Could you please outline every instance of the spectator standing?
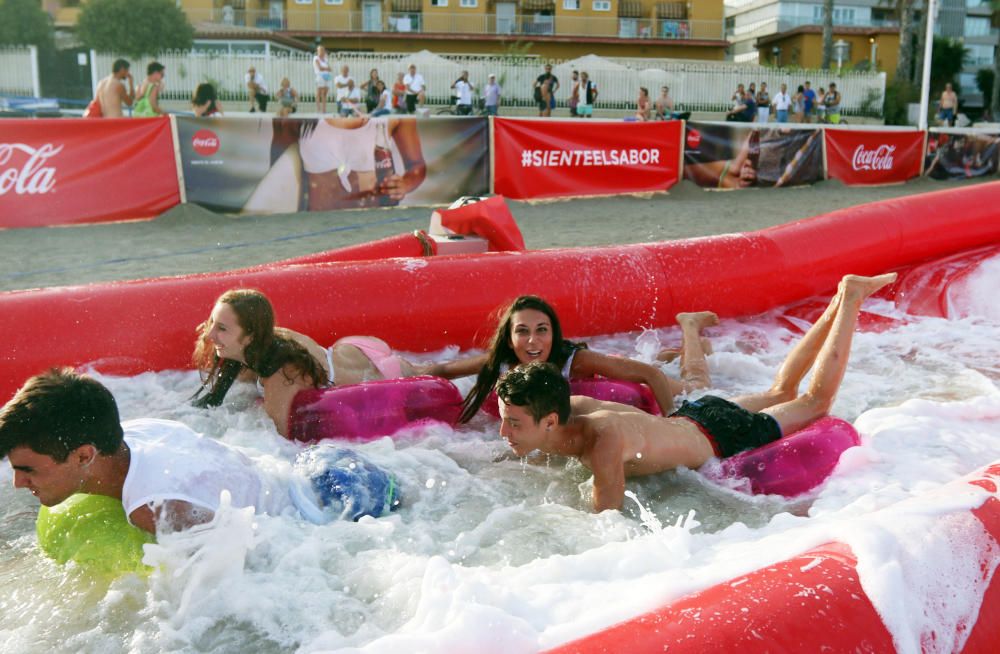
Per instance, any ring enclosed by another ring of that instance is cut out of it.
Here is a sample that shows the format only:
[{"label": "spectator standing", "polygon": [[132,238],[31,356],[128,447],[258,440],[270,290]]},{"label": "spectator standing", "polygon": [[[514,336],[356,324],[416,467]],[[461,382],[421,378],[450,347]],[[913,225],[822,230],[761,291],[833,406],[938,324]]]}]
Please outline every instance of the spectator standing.
[{"label": "spectator standing", "polygon": [[637,102],[636,118],[640,121],[649,121],[651,118],[651,103],[648,90],[646,87],[640,87]]},{"label": "spectator standing", "polygon": [[775,112],[776,119],[778,123],[787,123],[789,119],[789,110],[792,105],[792,99],[787,92],[787,84],[781,83],[779,92],[774,97],[772,102]]},{"label": "spectator standing", "polygon": [[214,85],[207,83],[202,83],[197,86],[191,100],[192,108],[193,112],[196,117],[209,117],[215,115],[223,115],[222,107],[217,98],[217,93]]},{"label": "spectator standing", "polygon": [[740,83],[731,98],[731,110],[733,110],[740,106],[744,105],[744,99],[746,92],[744,84]]},{"label": "spectator standing", "polygon": [[344,113],[344,108],[343,103],[345,98],[349,92],[349,83],[353,84],[354,80],[350,77],[348,65],[343,65],[340,74],[333,79],[335,94],[335,99],[338,105],[338,112]]},{"label": "spectator standing", "polygon": [[768,122],[771,111],[771,99],[768,91],[766,82],[761,82],[759,91],[758,91],[756,99],[757,109],[757,122],[766,124]]},{"label": "spectator standing", "polygon": [[316,93],[318,113],[325,114],[327,110],[327,98],[330,84],[332,83],[332,75],[331,68],[327,59],[327,54],[324,46],[318,46],[313,61],[313,66],[316,79],[317,92]]},{"label": "spectator standing", "polygon": [[571,117],[578,117],[577,109],[580,97],[579,94],[580,88],[579,75],[578,71],[574,70],[571,75],[572,84],[571,89],[571,95],[569,101],[569,112]]},{"label": "spectator standing", "polygon": [[502,89],[497,83],[495,74],[490,74],[488,78],[488,82],[484,90],[485,110],[486,116],[497,116],[501,99]]},{"label": "spectator standing", "polygon": [[133,117],[151,117],[166,114],[158,105],[158,98],[163,86],[163,80],[165,72],[165,66],[155,61],[147,65],[147,77],[138,91],[138,96],[133,113]]},{"label": "spectator standing", "polygon": [[794,118],[795,122],[800,123],[805,122],[805,86],[799,85],[793,99]]},{"label": "spectator standing", "polygon": [[280,86],[274,97],[279,101],[279,109],[277,113],[278,117],[287,117],[292,113],[297,111],[298,92],[291,86],[289,78],[286,77],[281,80]]},{"label": "spectator standing", "polygon": [[399,72],[391,90],[392,100],[392,110],[396,113],[406,113],[406,106],[405,99],[407,86],[404,82],[404,73]]},{"label": "spectator standing", "polygon": [[365,92],[365,103],[368,114],[372,112],[378,107],[380,94],[377,88],[377,84],[380,80],[378,70],[373,68],[370,72],[369,79],[364,82],[360,85],[361,90]]},{"label": "spectator standing", "polygon": [[418,73],[415,64],[409,64],[408,73],[403,80],[406,87],[405,101],[407,113],[414,114],[418,104],[423,104],[425,100],[426,84],[422,75]]},{"label": "spectator standing", "polygon": [[819,87],[816,99],[815,112],[818,123],[826,123],[826,112],[825,97],[826,93],[823,87]]},{"label": "spectator standing", "polygon": [[468,79],[469,74],[467,70],[463,70],[461,76],[450,86],[457,93],[456,114],[462,116],[472,115],[473,92],[475,88]]},{"label": "spectator standing", "polygon": [[816,93],[811,87],[810,82],[806,81],[804,85],[803,96],[803,122],[809,123],[815,107],[816,99]]},{"label": "spectator standing", "polygon": [[268,103],[270,98],[265,80],[262,75],[257,72],[254,66],[250,66],[245,77],[245,85],[248,91],[250,106],[249,112],[255,112],[258,106],[261,112],[266,112]]},{"label": "spectator standing", "polygon": [[584,70],[580,75],[580,80],[581,95],[583,102],[577,106],[577,113],[582,117],[590,118],[593,114],[593,108],[599,95],[597,85],[589,78],[589,74]]},{"label": "spectator standing", "polygon": [[[100,108],[100,114],[91,117],[122,117],[122,104],[131,107],[135,99],[135,90],[129,62],[124,59],[116,59],[112,66],[112,74],[104,78],[98,83],[94,99]],[[125,86],[126,80],[128,87],[127,92]]]},{"label": "spectator standing", "polygon": [[841,121],[841,96],[834,81],[829,84],[829,89],[826,94],[824,100],[826,111],[826,118],[829,123],[838,125]]},{"label": "spectator standing", "polygon": [[[552,69],[551,63],[544,66],[544,73],[538,76],[534,84],[535,94],[535,98],[539,108],[539,116],[551,117],[551,111],[555,105],[555,94],[559,87],[559,82],[557,77],[551,73]],[[547,86],[547,93],[543,87]]]},{"label": "spectator standing", "polygon": [[947,126],[954,126],[958,107],[958,101],[957,94],[954,92],[952,83],[948,82],[940,97],[938,118],[941,123]]}]

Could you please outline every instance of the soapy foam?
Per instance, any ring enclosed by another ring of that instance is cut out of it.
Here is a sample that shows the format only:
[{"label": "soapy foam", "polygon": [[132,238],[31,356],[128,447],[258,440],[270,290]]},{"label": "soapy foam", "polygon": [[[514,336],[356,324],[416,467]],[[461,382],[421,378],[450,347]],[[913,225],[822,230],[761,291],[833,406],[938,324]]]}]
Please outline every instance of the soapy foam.
[{"label": "soapy foam", "polygon": [[[1000,326],[995,315],[972,313],[957,321],[921,317],[883,333],[858,333],[834,414],[855,422],[864,444],[847,452],[834,476],[810,498],[751,497],[715,485],[688,469],[631,481],[624,511],[589,514],[590,473],[577,462],[556,457],[511,458],[493,423],[481,419],[457,433],[441,425],[352,447],[398,476],[405,500],[402,510],[387,517],[317,526],[288,516],[260,516],[224,507],[212,527],[165,538],[146,551],[148,560],[163,565],[146,580],[128,576],[108,584],[52,564],[35,551],[33,533],[35,499],[11,488],[9,467],[0,472],[0,525],[7,547],[0,550],[0,577],[9,591],[0,610],[0,639],[13,651],[157,651],[532,652],[570,640],[832,540],[846,542],[856,553],[861,581],[902,652],[949,651],[965,641],[985,583],[979,563],[997,564],[997,547],[965,510],[984,500],[980,491],[924,495],[1000,457]],[[237,385],[221,408],[200,411],[185,403],[199,382],[195,373],[167,372],[126,379],[102,377],[120,402],[123,418],[158,417],[181,420],[202,433],[239,448],[267,470],[284,475],[301,446],[278,437],[256,400],[252,385]],[[777,311],[751,320],[728,320],[709,330],[715,352],[710,359],[715,391],[730,396],[764,389],[797,336],[779,322]],[[679,342],[676,328],[587,339],[593,350],[652,360],[658,347]],[[965,306],[990,308],[1000,269],[984,265],[976,274],[991,276],[966,287]],[[874,303],[880,313],[894,314],[890,306]],[[454,348],[427,358],[452,358]],[[662,368],[677,377],[677,361]]]}]

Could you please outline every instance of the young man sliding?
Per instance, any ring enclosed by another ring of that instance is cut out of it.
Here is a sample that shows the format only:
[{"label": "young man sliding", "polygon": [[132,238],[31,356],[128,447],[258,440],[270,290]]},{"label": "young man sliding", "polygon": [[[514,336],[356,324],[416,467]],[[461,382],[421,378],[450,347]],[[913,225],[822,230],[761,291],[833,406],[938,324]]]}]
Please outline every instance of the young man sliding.
[{"label": "young man sliding", "polygon": [[[710,395],[685,404],[669,417],[653,416],[624,405],[570,395],[568,383],[551,364],[534,363],[512,370],[497,383],[502,423],[500,433],[519,457],[536,449],[551,454],[577,457],[594,472],[593,509],[599,511],[622,508],[626,477],[648,475],[684,466],[695,470],[714,456],[725,457],[769,443],[786,434],[802,429],[829,412],[844,375],[860,308],[865,299],[897,278],[895,273],[874,277],[845,276],[825,312],[794,347],[780,367],[772,387],[763,393],[739,397],[730,402]],[[798,385],[815,363],[816,370],[806,391],[799,396]]]}]

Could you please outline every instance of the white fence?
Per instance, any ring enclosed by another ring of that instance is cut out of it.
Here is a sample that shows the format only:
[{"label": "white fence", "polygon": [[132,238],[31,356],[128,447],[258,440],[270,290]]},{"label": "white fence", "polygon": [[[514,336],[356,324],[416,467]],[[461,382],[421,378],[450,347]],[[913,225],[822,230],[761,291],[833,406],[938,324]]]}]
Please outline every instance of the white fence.
[{"label": "white fence", "polygon": [[[545,63],[550,63],[562,86],[557,92],[558,103],[564,107],[569,97],[571,71],[587,71],[599,90],[598,108],[634,108],[639,87],[644,85],[655,99],[661,86],[670,86],[672,96],[686,111],[718,111],[728,109],[736,84],[767,81],[773,95],[784,82],[791,91],[808,79],[816,89],[835,80],[842,95],[844,113],[881,112],[885,88],[885,74],[868,72],[790,71],[762,66],[737,65],[730,63],[682,61],[658,59],[607,59],[590,55],[570,61],[546,60],[534,57],[514,57],[479,55],[440,55],[425,52],[406,54],[370,53],[332,53],[329,60],[336,73],[346,64],[357,83],[364,81],[373,67],[389,87],[412,62],[426,79],[428,104],[449,104],[452,84],[464,69],[469,71],[472,83],[481,88],[490,73],[496,74],[503,89],[504,104],[533,105],[533,84]],[[311,53],[272,53],[270,57],[240,53],[214,53],[166,52],[156,59],[166,66],[166,99],[187,100],[199,82],[212,82],[219,90],[221,99],[246,99],[244,75],[251,64],[265,79],[272,93],[286,76],[303,99],[312,101],[316,92]],[[97,54],[93,69],[108,72],[116,54]],[[133,63],[133,75],[140,80],[150,59]]]},{"label": "white fence", "polygon": [[0,95],[40,97],[41,93],[38,63],[38,54],[36,45],[25,47],[0,47]]}]

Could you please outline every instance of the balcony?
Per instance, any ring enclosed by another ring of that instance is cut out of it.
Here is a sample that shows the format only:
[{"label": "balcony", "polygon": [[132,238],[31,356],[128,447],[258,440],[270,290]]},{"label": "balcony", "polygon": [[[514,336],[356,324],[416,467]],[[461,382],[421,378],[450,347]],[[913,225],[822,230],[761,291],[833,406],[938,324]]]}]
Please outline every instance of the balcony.
[{"label": "balcony", "polygon": [[536,37],[540,36],[626,39],[699,40],[723,40],[723,21],[700,21],[669,17],[660,18],[619,16],[597,17],[554,15],[548,12],[526,13],[443,12],[435,11],[424,12],[395,2],[393,6],[404,11],[383,11],[381,5],[367,5],[365,12],[346,9],[301,10],[291,9],[278,16],[267,10],[238,9],[227,7],[216,9],[186,10],[189,20],[201,30],[223,30],[230,27],[299,33],[356,32],[394,34],[455,35],[459,37],[492,35]]}]

